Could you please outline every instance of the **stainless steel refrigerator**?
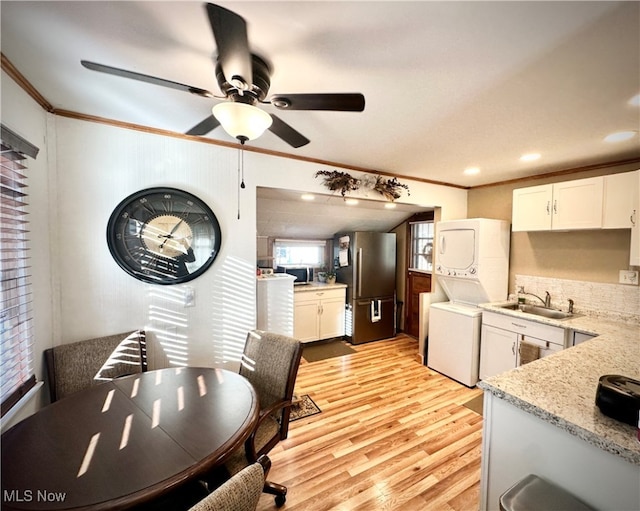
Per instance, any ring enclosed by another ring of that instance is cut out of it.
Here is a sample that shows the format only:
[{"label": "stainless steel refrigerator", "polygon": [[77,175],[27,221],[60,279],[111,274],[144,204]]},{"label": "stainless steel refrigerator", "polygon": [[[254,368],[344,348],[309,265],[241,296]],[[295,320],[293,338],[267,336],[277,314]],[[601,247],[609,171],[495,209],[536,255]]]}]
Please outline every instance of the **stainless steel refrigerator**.
[{"label": "stainless steel refrigerator", "polygon": [[390,233],[366,232],[359,231],[336,234],[334,238],[334,261],[336,268],[337,282],[347,283],[346,336],[348,341],[357,344],[393,337],[395,332],[396,234]]}]

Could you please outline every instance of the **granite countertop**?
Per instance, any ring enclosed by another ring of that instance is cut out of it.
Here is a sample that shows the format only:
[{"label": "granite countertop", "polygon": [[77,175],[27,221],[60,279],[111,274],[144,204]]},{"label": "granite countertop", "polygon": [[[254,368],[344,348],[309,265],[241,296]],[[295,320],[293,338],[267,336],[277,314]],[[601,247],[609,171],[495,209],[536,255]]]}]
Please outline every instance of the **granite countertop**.
[{"label": "granite countertop", "polygon": [[640,443],[637,439],[636,428],[603,415],[594,403],[599,376],[607,374],[619,374],[640,380],[640,328],[638,324],[618,322],[587,316],[583,316],[562,320],[549,319],[498,307],[508,302],[479,305],[485,310],[538,322],[598,335],[593,339],[480,382],[478,387],[549,423],[567,431],[585,441],[612,454],[619,456],[633,464],[640,465]]},{"label": "granite countertop", "polygon": [[331,284],[325,283],[313,282],[313,283],[298,285],[294,286],[294,293],[312,291],[325,290],[346,288],[348,284],[341,283],[337,283]]}]

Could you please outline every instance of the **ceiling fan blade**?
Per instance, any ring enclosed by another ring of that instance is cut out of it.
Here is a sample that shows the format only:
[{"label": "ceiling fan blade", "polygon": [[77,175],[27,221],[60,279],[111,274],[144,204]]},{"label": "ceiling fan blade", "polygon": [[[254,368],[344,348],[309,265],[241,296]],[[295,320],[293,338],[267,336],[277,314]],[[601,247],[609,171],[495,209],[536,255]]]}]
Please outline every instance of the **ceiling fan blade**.
[{"label": "ceiling fan blade", "polygon": [[220,125],[219,121],[212,115],[210,115],[202,121],[185,133],[187,135],[191,135],[200,136],[205,135]]},{"label": "ceiling fan blade", "polygon": [[359,93],[337,93],[315,94],[284,94],[272,96],[269,101],[276,107],[285,110],[320,110],[343,111],[363,111],[365,106],[365,99],[363,95]]},{"label": "ceiling fan blade", "polygon": [[307,144],[310,142],[309,140],[275,115],[271,114],[273,121],[271,125],[268,129],[277,136],[293,147],[298,148]]},{"label": "ceiling fan blade", "polygon": [[244,18],[229,10],[209,2],[206,6],[209,19],[218,51],[218,59],[227,82],[238,89],[245,90],[250,89],[253,81],[252,72],[252,59],[248,43],[247,28]]},{"label": "ceiling fan blade", "polygon": [[81,64],[86,68],[92,70],[121,77],[127,78],[187,92],[200,96],[211,98],[216,98],[214,94],[206,90],[172,81],[122,69],[83,60],[81,60]]}]

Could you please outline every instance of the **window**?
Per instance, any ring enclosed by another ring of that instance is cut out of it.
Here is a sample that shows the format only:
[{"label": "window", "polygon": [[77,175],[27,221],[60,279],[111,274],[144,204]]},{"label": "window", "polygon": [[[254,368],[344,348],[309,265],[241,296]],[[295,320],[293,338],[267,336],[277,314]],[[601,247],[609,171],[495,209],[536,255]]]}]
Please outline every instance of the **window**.
[{"label": "window", "polygon": [[2,417],[13,406],[36,384],[33,366],[33,353],[31,269],[29,261],[27,198],[27,155],[34,157],[39,150],[2,125],[0,145],[0,319],[0,396]]},{"label": "window", "polygon": [[283,266],[306,266],[319,267],[325,265],[325,253],[326,241],[322,240],[294,240],[276,239],[274,245],[274,256],[276,265]]},{"label": "window", "polygon": [[411,230],[411,256],[410,269],[427,271],[431,271],[433,267],[433,248],[434,226],[433,222],[415,222],[410,224]]}]

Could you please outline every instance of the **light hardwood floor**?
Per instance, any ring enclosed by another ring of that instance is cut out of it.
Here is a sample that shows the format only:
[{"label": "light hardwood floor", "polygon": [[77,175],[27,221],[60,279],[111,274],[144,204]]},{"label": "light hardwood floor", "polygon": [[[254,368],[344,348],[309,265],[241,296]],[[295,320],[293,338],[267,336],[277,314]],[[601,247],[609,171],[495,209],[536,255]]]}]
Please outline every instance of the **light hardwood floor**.
[{"label": "light hardwood floor", "polygon": [[[462,405],[482,392],[478,389],[470,389],[442,376],[417,362],[417,340],[401,335],[393,339],[354,346],[355,354],[309,363],[302,361],[296,382],[296,395],[309,394],[323,413],[292,422],[288,438],[273,449],[269,455],[273,464],[268,479],[288,486],[287,503],[280,509],[309,511],[402,510],[474,511],[478,509],[479,493],[482,417]],[[273,497],[263,494],[257,510],[276,510]]]}]

